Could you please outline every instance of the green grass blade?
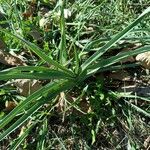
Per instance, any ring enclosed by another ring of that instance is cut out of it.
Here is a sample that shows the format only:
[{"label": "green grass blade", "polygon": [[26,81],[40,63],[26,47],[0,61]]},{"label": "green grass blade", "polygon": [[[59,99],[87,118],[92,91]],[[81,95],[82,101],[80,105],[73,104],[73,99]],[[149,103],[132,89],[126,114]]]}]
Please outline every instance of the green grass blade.
[{"label": "green grass blade", "polygon": [[[26,108],[26,106],[27,104],[29,109],[25,111],[24,115],[22,116],[14,123],[7,129],[1,134],[0,135],[0,141],[12,132],[21,125],[35,112],[39,109],[42,105],[51,100],[57,95],[61,92],[71,88],[74,86],[74,83],[67,80],[63,80],[53,84],[50,85],[52,86],[48,86],[48,88],[49,89],[38,92],[40,91],[34,93],[30,96],[24,101],[13,110],[5,117],[3,119],[0,123],[0,129],[1,129],[6,125],[12,120],[13,120],[18,113]],[[42,94],[41,98],[37,101],[37,100],[33,102],[33,99],[35,99],[39,97],[38,93]],[[32,105],[28,102],[31,102],[32,100]],[[43,92],[45,93],[42,93]],[[30,100],[29,98],[30,97]]]},{"label": "green grass blade", "polygon": [[59,56],[59,60],[62,65],[66,63],[67,59],[66,46],[66,38],[65,27],[65,23],[64,12],[65,0],[61,1],[63,0],[60,0],[61,10],[60,24],[61,36],[60,47]]},{"label": "green grass blade", "polygon": [[114,66],[116,65],[112,66],[111,65],[108,67],[109,66],[100,68],[98,66],[94,68],[93,66],[93,69],[89,69],[87,73],[87,76],[90,76],[96,72],[97,74],[99,72],[112,71],[118,70],[126,68],[132,68],[136,67],[140,65],[140,63],[133,63],[129,64],[124,64],[118,65]]},{"label": "green grass blade", "polygon": [[118,93],[119,97],[129,98],[133,98],[136,99],[134,98],[139,99],[145,101],[150,102],[150,97],[148,98],[139,96],[135,95],[137,96],[133,95],[127,94],[123,92],[124,93]]},{"label": "green grass blade", "polygon": [[134,68],[140,65],[140,63],[133,63],[129,64],[124,64],[113,66],[106,67],[102,68],[99,70],[98,71],[98,72],[111,71],[118,70],[126,68]]},{"label": "green grass blade", "polygon": [[150,51],[150,46],[148,45],[149,46],[145,46],[132,51],[123,52],[115,56],[109,57],[111,58],[101,60],[100,62],[90,66],[88,69],[90,69],[90,73],[92,72],[94,73],[98,70],[102,68],[107,67],[116,63],[128,57],[142,53]]},{"label": "green grass blade", "polygon": [[125,102],[138,112],[141,113],[150,118],[150,113],[149,113],[135,105],[125,100]]},{"label": "green grass blade", "polygon": [[[15,71],[16,68],[16,71],[41,71],[41,72],[44,72],[44,71],[54,70],[47,67],[43,67],[43,66],[17,66],[17,67],[13,67],[13,68],[8,69],[9,70],[13,69]],[[7,69],[6,70],[7,70]]]},{"label": "green grass blade", "polygon": [[36,150],[45,150],[45,145],[46,137],[48,130],[48,122],[47,118],[44,118],[43,123],[39,132],[40,132],[37,142],[37,145]]},{"label": "green grass blade", "polygon": [[75,46],[72,47],[74,47],[74,51],[75,61],[75,73],[78,74],[79,72],[79,70],[80,66],[79,68],[80,64],[80,61],[79,56],[77,50]]},{"label": "green grass blade", "polygon": [[44,53],[42,52],[43,50],[34,44],[28,41],[27,41],[20,36],[18,35],[13,34],[4,29],[1,29],[0,27],[0,31],[13,37],[20,40],[21,41],[31,50],[43,60],[48,63],[56,67],[57,68],[58,68],[72,75],[73,75],[72,71],[68,70],[68,69],[61,65],[57,62],[53,60],[48,56]]},{"label": "green grass blade", "polygon": [[68,79],[66,78],[70,79],[72,78],[69,74],[58,70],[51,69],[43,67],[33,67],[35,66],[31,67],[25,66],[23,67],[16,67],[8,69],[1,71],[0,72],[0,80],[18,79],[44,79],[42,80],[51,79]]},{"label": "green grass blade", "polygon": [[1,129],[7,124],[18,114],[23,111],[30,106],[30,104],[34,102],[34,101],[40,99],[38,98],[42,97],[42,94],[45,94],[54,83],[49,83],[51,84],[48,84],[42,88],[38,90],[26,98],[27,99],[20,103],[17,107],[15,107],[6,117],[5,116],[3,120],[1,120],[0,125],[0,129]]},{"label": "green grass blade", "polygon": [[[34,105],[28,110],[26,111],[24,115],[20,118],[7,129],[2,133],[0,135],[0,142],[2,140],[8,135],[21,125],[35,112],[42,106],[43,102],[44,101],[39,101],[41,102],[38,102]],[[45,99],[40,99],[43,100]]]},{"label": "green grass blade", "polygon": [[31,130],[32,130],[36,123],[35,123],[31,125],[30,125],[26,131],[12,144],[9,149],[13,150],[17,150],[20,144],[22,144],[22,143],[29,134]]},{"label": "green grass blade", "polygon": [[131,30],[139,23],[140,23],[141,20],[149,13],[150,13],[150,7],[148,7],[138,18],[129,25],[122,31],[118,33],[118,34],[102,47],[89,58],[83,63],[81,67],[82,67],[82,70],[84,70],[91,64],[101,56],[110,48],[117,42],[122,38]]},{"label": "green grass blade", "polygon": [[56,91],[61,88],[61,90],[64,90],[60,87],[64,86],[65,83],[67,87],[68,86],[69,86],[73,84],[73,82],[65,80],[64,82],[63,80],[57,83],[57,82],[50,83],[41,88],[26,98],[26,100],[25,100],[11,111],[5,118],[4,116],[4,119],[0,121],[0,129],[1,129],[5,126],[11,121],[12,121],[13,117],[14,119],[16,115],[24,111],[25,110],[26,110],[33,104],[37,101],[44,95],[51,91],[52,92],[54,92],[56,89]]}]

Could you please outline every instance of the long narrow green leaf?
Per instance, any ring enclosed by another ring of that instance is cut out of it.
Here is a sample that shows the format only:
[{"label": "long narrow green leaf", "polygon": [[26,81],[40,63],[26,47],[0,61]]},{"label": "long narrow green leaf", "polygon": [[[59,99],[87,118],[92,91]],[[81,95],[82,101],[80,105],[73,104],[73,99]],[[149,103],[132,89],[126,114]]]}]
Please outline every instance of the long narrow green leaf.
[{"label": "long narrow green leaf", "polygon": [[11,111],[5,118],[4,116],[4,119],[0,121],[0,129],[1,129],[6,125],[14,118],[15,118],[16,115],[29,108],[29,106],[30,108],[32,104],[36,102],[34,101],[38,101],[42,96],[46,94],[51,90],[52,92],[56,90],[56,92],[58,87],[58,89],[61,88],[66,82],[66,86],[70,86],[69,85],[74,83],[70,81],[66,81],[65,79],[65,81],[61,80],[63,81],[59,81],[57,84],[57,82],[53,82],[46,85],[35,92],[26,98],[26,100],[25,100]]},{"label": "long narrow green leaf", "polygon": [[35,66],[31,67],[26,66],[22,67],[16,67],[8,69],[1,71],[0,72],[0,80],[18,79],[44,79],[42,80],[49,79],[68,79],[66,78],[70,79],[72,78],[69,74],[64,72],[52,69],[50,69],[43,67],[33,67]]},{"label": "long narrow green leaf", "polygon": [[46,117],[43,119],[43,123],[39,132],[40,132],[39,136],[38,137],[36,150],[45,150],[46,149],[45,146],[46,137],[48,130],[48,119]]},{"label": "long narrow green leaf", "polygon": [[[63,80],[56,83],[51,84],[48,86],[48,90],[46,87],[42,92],[42,88],[38,93],[37,92],[34,93],[30,96],[13,110],[4,118],[3,119],[0,123],[0,129],[2,128],[10,122],[18,113],[26,108],[26,105],[28,105],[28,109],[29,108],[31,109],[26,110],[24,115],[21,117],[13,124],[6,130],[1,134],[0,135],[0,141],[12,132],[21,125],[35,112],[39,109],[42,105],[51,100],[57,95],[61,92],[71,88],[74,86],[74,83],[67,80]],[[37,98],[37,94],[38,96],[38,98],[41,94],[41,98],[37,101],[36,102],[32,100]],[[31,106],[30,104],[28,103],[32,101],[32,104]],[[39,92],[41,92],[39,96],[38,94]],[[30,97],[31,99],[28,98]],[[42,93],[43,92],[45,93]]]},{"label": "long narrow green leaf", "polygon": [[79,72],[79,67],[80,69],[79,65],[80,67],[80,61],[79,56],[77,50],[75,46],[73,46],[74,48],[74,54],[76,63],[75,66],[76,64],[75,69],[75,73],[78,74]]},{"label": "long narrow green leaf", "polygon": [[125,102],[133,108],[138,112],[141,113],[150,118],[150,113],[149,113],[135,105],[125,100]]},{"label": "long narrow green leaf", "polygon": [[61,9],[61,13],[60,22],[61,38],[60,45],[59,58],[60,62],[62,65],[66,63],[67,59],[66,61],[67,57],[66,46],[66,40],[65,25],[64,10],[65,4],[65,0],[61,1],[63,0],[61,0],[59,1],[61,6],[60,5]]},{"label": "long narrow green leaf", "polygon": [[120,97],[128,98],[132,98],[136,99],[134,98],[139,99],[145,101],[150,102],[150,97],[146,98],[146,97],[137,96],[136,94],[136,96],[134,95],[122,93],[118,93]]},{"label": "long narrow green leaf", "polygon": [[4,29],[1,29],[0,27],[0,31],[5,33],[6,34],[7,34],[18,39],[24,43],[25,45],[26,43],[26,46],[36,54],[43,60],[48,63],[55,66],[55,67],[60,69],[68,73],[73,76],[73,75],[72,71],[71,71],[63,66],[61,65],[57,62],[53,60],[48,56],[44,53],[42,52],[43,50],[39,47],[32,43],[28,41],[27,41],[20,36],[18,35],[13,34]]},{"label": "long narrow green leaf", "polygon": [[129,25],[122,31],[120,32],[113,38],[107,43],[96,52],[81,65],[83,66],[81,66],[83,71],[91,64],[101,56],[110,48],[117,42],[122,38],[131,30],[139,23],[140,23],[141,20],[149,13],[150,13],[150,7],[148,7],[138,18]]},{"label": "long narrow green leaf", "polygon": [[44,72],[45,71],[54,70],[47,67],[39,66],[18,66],[16,67],[11,68],[7,69],[4,70],[14,70],[15,72],[15,68],[17,72],[18,70],[21,71],[39,71]]},{"label": "long narrow green leaf", "polygon": [[10,147],[9,149],[13,150],[17,150],[19,146],[25,139],[29,134],[30,132],[36,124],[35,122],[34,124],[30,125],[26,131],[19,137],[18,138]]},{"label": "long narrow green leaf", "polygon": [[132,68],[136,67],[140,65],[140,63],[133,63],[129,64],[122,64],[114,66],[112,65],[111,67],[111,65],[108,67],[109,66],[100,68],[98,67],[94,67],[96,68],[92,67],[94,68],[90,70],[90,68],[87,72],[87,77],[90,76],[96,72],[97,74],[99,72],[112,71],[118,70],[126,68]]},{"label": "long narrow green leaf", "polygon": [[59,72],[62,74],[58,74],[58,72],[54,72],[40,73],[12,73],[11,75],[11,71],[10,73],[6,74],[8,73],[5,74],[5,72],[2,76],[0,73],[0,80],[4,80],[15,79],[38,79],[42,80],[51,79],[67,79],[71,78],[64,75],[66,74]]},{"label": "long narrow green leaf", "polygon": [[107,59],[104,59],[99,62],[95,64],[90,66],[88,69],[90,70],[89,73],[94,73],[98,70],[102,68],[104,68],[109,67],[109,66],[118,62],[128,57],[142,53],[150,51],[150,46],[145,46],[143,47],[142,47],[132,51],[123,52],[115,56],[113,56]]},{"label": "long narrow green leaf", "polygon": [[[90,48],[94,45],[99,44],[103,42],[103,43],[106,42],[110,41],[114,36],[110,37],[104,38],[101,38],[96,40],[90,41],[92,40],[88,39],[87,43],[84,47],[82,51],[88,52],[91,51],[96,51],[100,49],[98,48]],[[120,40],[127,41],[133,43],[134,41],[138,42],[136,41],[142,41],[140,40],[146,41],[150,40],[150,36],[143,36],[139,37],[131,36],[129,37],[124,37]]]},{"label": "long narrow green leaf", "polygon": [[[0,142],[2,140],[8,135],[21,125],[35,112],[42,106],[43,102],[41,101],[39,102],[38,102],[34,105],[27,111],[26,111],[24,115],[20,118],[7,129],[2,133],[0,135]],[[42,100],[44,100],[43,98]]]}]

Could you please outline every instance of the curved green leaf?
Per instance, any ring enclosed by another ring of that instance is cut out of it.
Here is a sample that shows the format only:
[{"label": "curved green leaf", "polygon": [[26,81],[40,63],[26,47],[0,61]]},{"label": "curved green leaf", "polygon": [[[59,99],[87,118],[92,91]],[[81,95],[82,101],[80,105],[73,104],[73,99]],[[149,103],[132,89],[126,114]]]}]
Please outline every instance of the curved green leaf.
[{"label": "curved green leaf", "polygon": [[115,56],[109,57],[111,58],[104,59],[97,63],[93,65],[92,65],[89,67],[87,68],[91,71],[88,71],[88,74],[94,73],[98,70],[102,68],[102,69],[110,66],[111,65],[112,65],[128,57],[136,55],[142,53],[150,51],[150,46],[148,45],[149,46],[145,46],[132,51],[123,52]]},{"label": "curved green leaf", "polygon": [[19,105],[15,108],[5,117],[3,119],[0,123],[0,129],[1,129],[5,126],[11,121],[12,121],[14,117],[22,111],[25,111],[24,115],[22,116],[14,123],[7,129],[1,134],[0,135],[0,140],[1,140],[17,128],[21,125],[35,112],[39,109],[42,105],[51,100],[57,95],[61,92],[71,88],[75,85],[74,83],[69,81],[70,80],[62,80],[62,81],[51,83],[47,85],[43,88],[37,91],[30,96]]},{"label": "curved green leaf", "polygon": [[138,112],[141,113],[150,118],[150,113],[149,113],[144,110],[133,104],[128,101],[125,100],[125,102]]},{"label": "curved green leaf", "polygon": [[8,69],[1,71],[0,72],[0,80],[18,79],[44,79],[42,80],[51,79],[71,79],[72,77],[67,73],[57,70],[47,68],[43,67],[39,67],[35,66],[37,67],[31,66],[33,67],[24,66],[22,67],[16,67]]},{"label": "curved green leaf", "polygon": [[74,75],[73,72],[66,68],[64,66],[53,60],[48,56],[44,53],[42,52],[43,50],[41,48],[34,44],[28,41],[27,41],[20,36],[18,35],[13,34],[4,29],[0,28],[0,31],[5,33],[6,34],[7,34],[18,39],[22,42],[31,50],[36,54],[43,60],[51,65],[55,66],[55,67],[60,69],[67,73],[68,73],[73,76]]},{"label": "curved green leaf", "polygon": [[45,98],[50,91],[50,96],[51,96],[56,93],[58,94],[60,92],[68,88],[69,88],[74,85],[74,83],[68,80],[62,80],[61,82],[61,80],[58,82],[53,82],[46,85],[32,94],[25,99],[27,100],[25,100],[11,111],[7,116],[3,118],[4,119],[0,121],[0,129],[1,129],[11,121],[12,121],[13,117],[14,119],[16,115],[24,111],[28,110],[28,108],[30,108],[35,102],[37,103],[40,99],[40,98],[44,96]]},{"label": "curved green leaf", "polygon": [[9,149],[13,150],[17,150],[20,144],[22,144],[22,143],[29,134],[30,132],[36,124],[35,122],[34,124],[30,125],[26,131],[19,137],[18,138],[10,147]]},{"label": "curved green leaf", "polygon": [[83,66],[81,66],[83,71],[91,64],[101,56],[110,48],[117,42],[122,38],[131,30],[139,23],[140,23],[140,22],[146,15],[150,13],[150,7],[148,7],[138,18],[129,25],[122,31],[120,32],[115,36],[107,43],[96,52],[81,65]]}]

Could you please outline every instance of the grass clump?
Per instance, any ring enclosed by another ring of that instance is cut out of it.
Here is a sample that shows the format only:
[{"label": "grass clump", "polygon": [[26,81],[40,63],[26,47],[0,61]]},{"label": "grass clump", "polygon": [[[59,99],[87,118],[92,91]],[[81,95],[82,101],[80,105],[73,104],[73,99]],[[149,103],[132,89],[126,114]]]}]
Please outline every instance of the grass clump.
[{"label": "grass clump", "polygon": [[[149,133],[149,97],[143,98],[134,91],[130,91],[131,94],[118,92],[117,86],[126,81],[122,81],[113,88],[110,85],[114,84],[114,79],[108,75],[115,70],[123,70],[128,67],[132,68],[134,72],[136,66],[140,70],[139,64],[134,61],[133,63],[121,63],[124,59],[150,50],[148,34],[150,7],[146,6],[146,1],[135,2],[131,1],[98,1],[94,2],[90,0],[82,1],[38,1],[20,2],[11,0],[10,4],[8,1],[1,1],[2,18],[0,31],[1,36],[6,45],[1,48],[3,53],[8,53],[13,52],[19,55],[23,58],[24,65],[19,66],[17,62],[12,66],[2,64],[0,73],[2,102],[0,128],[1,129],[0,140],[2,140],[1,149],[56,149],[137,149],[148,148],[147,140]],[[38,82],[39,87],[34,88],[33,83]],[[129,51],[120,51],[126,47]],[[20,79],[21,84],[15,79]],[[25,89],[27,94],[22,94]],[[137,9],[133,5],[138,5]],[[7,100],[7,106],[4,105]],[[140,130],[141,134],[136,132]],[[140,46],[136,46],[137,42]],[[133,79],[132,82],[137,82]],[[12,56],[15,60],[16,57]]]}]

